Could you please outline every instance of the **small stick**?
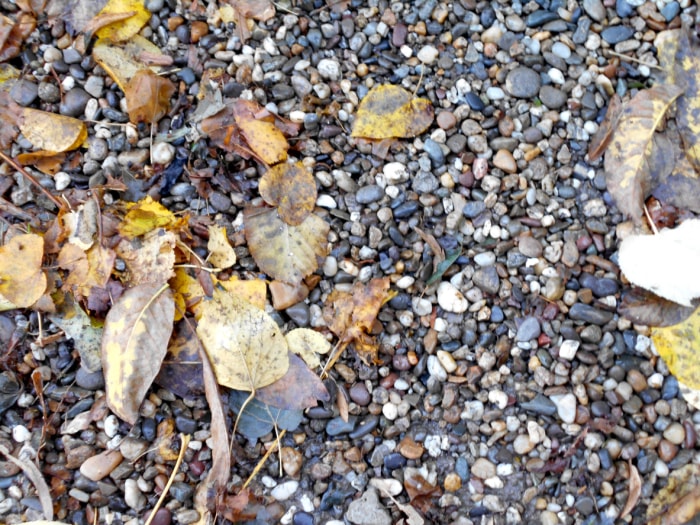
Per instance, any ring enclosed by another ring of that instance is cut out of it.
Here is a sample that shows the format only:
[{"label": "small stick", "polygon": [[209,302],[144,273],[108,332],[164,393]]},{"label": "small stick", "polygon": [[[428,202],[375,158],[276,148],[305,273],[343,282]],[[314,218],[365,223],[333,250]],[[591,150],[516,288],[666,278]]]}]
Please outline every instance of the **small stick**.
[{"label": "small stick", "polygon": [[190,440],[190,435],[180,434],[181,440],[181,448],[177,460],[170,477],[159,498],[156,504],[144,525],[151,525],[152,522],[157,512],[161,506],[172,484],[182,462],[184,458],[184,455]]},{"label": "small stick", "polygon": [[635,62],[641,65],[660,70],[664,69],[660,66],[648,63],[633,57],[616,52],[612,50],[607,50],[608,53],[621,59],[630,61]]},{"label": "small stick", "polygon": [[242,487],[244,490],[260,471],[269,457],[281,443],[281,439],[283,438],[286,433],[286,430],[282,430],[272,446],[269,448],[263,457],[258,463],[253,471],[248,478]]},{"label": "small stick", "polygon": [[0,151],[0,158],[12,166],[15,170],[19,172],[40,190],[52,202],[56,205],[58,209],[65,209],[62,203],[45,188],[40,184],[36,178],[32,175],[13,158]]}]

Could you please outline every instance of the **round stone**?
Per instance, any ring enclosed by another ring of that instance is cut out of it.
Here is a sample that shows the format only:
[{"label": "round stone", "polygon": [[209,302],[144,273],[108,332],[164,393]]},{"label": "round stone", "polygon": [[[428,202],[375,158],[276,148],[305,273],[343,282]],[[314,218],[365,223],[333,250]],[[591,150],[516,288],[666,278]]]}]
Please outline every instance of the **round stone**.
[{"label": "round stone", "polygon": [[506,78],[505,87],[506,91],[513,96],[519,98],[533,98],[537,95],[541,85],[540,75],[532,69],[526,67],[520,66],[509,72]]},{"label": "round stone", "polygon": [[460,291],[453,285],[449,282],[443,280],[438,287],[437,296],[438,294],[438,303],[445,311],[455,313],[462,313],[466,311],[468,307],[468,301]]}]

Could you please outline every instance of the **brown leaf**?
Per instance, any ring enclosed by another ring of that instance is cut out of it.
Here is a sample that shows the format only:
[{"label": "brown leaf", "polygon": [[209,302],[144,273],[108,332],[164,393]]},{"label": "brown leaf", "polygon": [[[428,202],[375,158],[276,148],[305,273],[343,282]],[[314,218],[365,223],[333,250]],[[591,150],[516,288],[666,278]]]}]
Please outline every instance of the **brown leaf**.
[{"label": "brown leaf", "polygon": [[637,469],[630,460],[628,463],[630,475],[629,480],[629,493],[627,501],[619,517],[620,519],[624,519],[636,506],[639,500],[641,494],[642,482],[641,478]]},{"label": "brown leaf", "polygon": [[650,189],[650,173],[648,167],[648,160],[651,153],[654,133],[671,105],[683,91],[674,85],[657,85],[649,89],[638,92],[625,106],[605,155],[605,166],[607,187],[614,198],[619,209],[636,222],[641,222],[644,201]]},{"label": "brown leaf", "polygon": [[9,301],[17,307],[27,307],[32,305],[43,295],[47,285],[47,278],[41,267],[43,257],[44,243],[42,237],[36,234],[20,234],[12,238],[4,245],[0,247],[0,297]]},{"label": "brown leaf", "polygon": [[158,122],[168,111],[170,107],[170,98],[176,90],[175,86],[169,79],[159,76],[150,69],[144,69],[137,72],[126,85],[125,94],[130,121],[135,124],[142,122],[150,124]]},{"label": "brown leaf", "polygon": [[70,272],[64,280],[64,289],[72,291],[77,297],[88,297],[93,287],[104,288],[109,280],[116,258],[115,252],[111,249],[96,245],[86,251],[71,243],[67,243],[62,248],[57,261],[60,268],[64,269]]},{"label": "brown leaf", "polygon": [[331,397],[319,377],[310,370],[301,358],[289,351],[289,368],[285,375],[270,385],[256,390],[256,399],[262,403],[286,410],[296,410],[309,408],[317,405],[317,400],[328,401]]},{"label": "brown leaf", "polygon": [[22,108],[14,102],[7,91],[0,90],[0,118],[4,124],[0,128],[0,148],[6,150],[10,148],[12,143],[19,133],[19,128],[22,124],[23,118]]},{"label": "brown leaf", "polygon": [[[92,56],[125,93],[128,85],[137,72],[144,70],[147,66],[154,62],[163,62],[168,60],[158,47],[142,36],[137,34],[126,42],[117,44],[105,39],[98,40],[93,47]],[[149,69],[156,73],[161,72],[161,67],[152,67]],[[144,61],[143,57],[149,57]]]},{"label": "brown leaf", "polygon": [[149,283],[136,286],[126,291],[108,313],[105,322],[102,346],[102,360],[108,405],[113,412],[133,426],[138,418],[140,405],[160,369],[163,360],[167,352],[168,344],[173,328],[174,304],[172,293],[167,286],[156,283]]},{"label": "brown leaf", "polygon": [[425,479],[418,469],[409,467],[405,469],[404,476],[404,487],[409,497],[411,504],[425,514],[433,505],[433,498],[439,497],[442,493],[440,487],[432,483]]},{"label": "brown leaf", "polygon": [[[652,191],[652,195],[665,204],[673,206],[682,210],[689,210],[696,213],[700,213],[700,201],[697,197],[700,193],[700,179],[695,169],[691,164],[684,152],[680,152],[681,154],[673,166],[671,174],[659,180],[655,180],[655,185]],[[672,150],[666,150],[666,154],[670,156]]]},{"label": "brown leaf", "polygon": [[596,133],[590,140],[588,154],[590,163],[596,160],[603,154],[611,139],[613,133],[616,128],[622,112],[622,101],[618,94],[614,94],[610,100],[608,106],[605,116]]},{"label": "brown leaf", "polygon": [[642,325],[659,327],[675,325],[687,319],[693,312],[695,308],[683,306],[677,303],[660,297],[642,288],[632,288],[623,293],[618,309],[618,313],[634,323]]},{"label": "brown leaf", "polygon": [[432,124],[434,117],[434,110],[432,104],[429,100],[421,98],[414,98],[413,94],[399,86],[391,85],[379,85],[368,92],[360,103],[352,130],[352,136],[371,139],[406,138],[414,137],[424,132]]},{"label": "brown leaf", "polygon": [[278,206],[279,216],[288,224],[296,226],[300,225],[313,210],[316,202],[317,192],[315,180],[311,171],[305,167],[301,161],[294,163],[280,163],[269,169],[261,178],[259,184],[259,193],[267,203],[273,206]]},{"label": "brown leaf", "polygon": [[19,55],[25,40],[33,32],[36,27],[36,19],[34,15],[30,13],[22,12],[17,15],[16,21],[14,21],[4,15],[0,14],[0,54],[0,63]]},{"label": "brown leaf", "polygon": [[252,255],[260,270],[279,280],[289,283],[299,283],[305,277],[315,271],[318,266],[317,258],[326,256],[327,251],[327,235],[330,227],[324,220],[313,214],[309,215],[299,226],[289,225],[283,221],[276,210],[267,208],[247,208],[244,212],[245,236]]},{"label": "brown leaf", "polygon": [[129,283],[136,284],[163,282],[170,280],[174,275],[173,267],[175,262],[175,254],[174,250],[177,238],[173,232],[158,229],[150,232],[141,238],[137,238],[130,240],[124,239],[116,246],[116,253],[126,264],[129,271],[128,278]]},{"label": "brown leaf", "polygon": [[679,469],[672,471],[668,478],[668,484],[655,494],[647,509],[647,525],[681,525],[689,523],[700,511],[700,465],[694,464],[688,464]]}]

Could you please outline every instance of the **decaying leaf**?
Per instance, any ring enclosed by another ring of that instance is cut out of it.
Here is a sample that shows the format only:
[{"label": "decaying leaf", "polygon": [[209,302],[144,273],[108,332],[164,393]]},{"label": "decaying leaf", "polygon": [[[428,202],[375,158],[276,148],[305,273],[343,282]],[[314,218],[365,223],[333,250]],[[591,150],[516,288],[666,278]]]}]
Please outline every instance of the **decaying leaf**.
[{"label": "decaying leaf", "polygon": [[103,333],[103,328],[100,323],[94,322],[68,295],[57,313],[49,316],[50,320],[60,327],[65,333],[67,338],[72,339],[80,355],[82,367],[91,372],[96,372],[102,368],[101,357],[101,344]]},{"label": "decaying leaf", "polygon": [[332,332],[340,339],[341,345],[353,344],[360,357],[367,363],[371,362],[376,363],[380,362],[377,355],[378,349],[373,337],[369,336],[381,306],[397,294],[389,291],[390,281],[387,277],[373,279],[367,284],[359,282],[354,285],[351,293],[334,290],[328,297],[323,313],[324,318]]},{"label": "decaying leaf", "polygon": [[0,54],[0,62],[3,62],[20,54],[24,41],[29,37],[36,27],[36,18],[33,13],[21,12],[17,14],[15,21],[1,13],[0,15]]},{"label": "decaying leaf", "polygon": [[[680,152],[681,154],[674,164],[670,174],[664,178],[656,181],[651,194],[657,199],[667,205],[673,206],[679,209],[692,211],[696,213],[700,213],[700,201],[697,197],[700,193],[700,178],[684,152]],[[670,157],[672,149],[661,152]]]},{"label": "decaying leaf", "polygon": [[109,280],[116,258],[115,252],[111,249],[96,245],[86,251],[71,243],[65,243],[60,252],[57,261],[60,268],[67,270],[69,273],[64,280],[64,289],[73,291],[77,297],[88,297],[93,287],[98,288],[104,288]]},{"label": "decaying leaf", "polygon": [[174,275],[175,252],[176,238],[174,232],[158,229],[150,232],[141,238],[137,238],[130,240],[124,239],[116,246],[116,253],[125,263],[129,271],[128,280],[132,285],[136,284],[164,282],[170,280]]},{"label": "decaying leaf", "polygon": [[130,205],[127,213],[122,222],[118,228],[121,235],[130,239],[143,235],[157,228],[174,229],[178,229],[186,224],[186,219],[175,215],[161,204],[155,201],[149,196],[138,202]]},{"label": "decaying leaf", "polygon": [[265,308],[267,292],[267,285],[266,281],[262,279],[242,280],[233,276],[227,280],[217,280],[216,282],[227,291],[263,310]]},{"label": "decaying leaf", "polygon": [[288,349],[287,344],[276,322],[262,310],[228,292],[216,288],[212,299],[204,302],[201,311],[201,316],[198,321],[197,332],[209,356],[219,384],[238,390],[253,391],[268,385],[284,376],[289,366]]},{"label": "decaying leaf", "polygon": [[260,270],[279,280],[289,283],[297,283],[318,268],[317,257],[324,257],[327,252],[326,240],[330,227],[324,220],[313,214],[309,215],[299,226],[290,225],[283,221],[276,210],[267,208],[247,208],[244,212],[245,236],[252,255]]},{"label": "decaying leaf", "polygon": [[96,31],[96,35],[100,38],[108,39],[115,42],[126,41],[136,35],[149,20],[151,16],[150,12],[146,9],[142,0],[109,0],[102,10],[98,13],[98,17],[101,15],[134,13],[125,19],[113,22],[102,27]]},{"label": "decaying leaf", "polygon": [[141,122],[148,123],[156,123],[167,113],[170,107],[170,98],[176,90],[175,85],[167,78],[158,75],[149,69],[142,69],[137,72],[126,85],[125,94],[129,118],[132,123],[137,124]]},{"label": "decaying leaf", "polygon": [[[140,35],[135,35],[127,42],[119,44],[103,39],[98,40],[93,47],[92,55],[95,59],[118,85],[122,91],[126,92],[126,88],[132,78],[139,72],[150,65],[144,62],[143,57],[150,56],[154,57],[165,56],[158,47]],[[162,68],[154,66],[148,67],[155,73],[159,73]]]},{"label": "decaying leaf", "polygon": [[613,132],[616,128],[622,112],[622,101],[618,94],[614,94],[610,99],[604,119],[595,134],[591,139],[588,152],[589,161],[593,162],[602,156],[612,137]]},{"label": "decaying leaf", "polygon": [[195,334],[185,322],[178,322],[168,346],[168,351],[157,376],[154,381],[158,385],[186,399],[192,399],[204,393],[204,386],[202,376],[202,362],[199,355],[199,343]]},{"label": "decaying leaf", "polygon": [[256,390],[256,399],[265,404],[273,407],[288,410],[299,410],[316,406],[318,400],[328,401],[331,397],[319,377],[310,370],[301,358],[290,352],[288,356],[289,360],[289,367],[284,376],[267,386]]},{"label": "decaying leaf", "polygon": [[78,148],[87,138],[87,128],[83,121],[66,116],[25,107],[22,111],[23,117],[20,129],[25,137],[30,141],[35,148],[52,153],[68,151]]},{"label": "decaying leaf", "polygon": [[0,128],[0,148],[4,149],[8,149],[19,133],[19,128],[22,123],[23,109],[14,102],[7,91],[0,90],[0,114],[3,124]]},{"label": "decaying leaf", "polygon": [[224,269],[229,268],[236,263],[236,255],[227,237],[226,228],[212,225],[208,227],[209,237],[207,247],[210,253],[208,260],[215,268]]},{"label": "decaying leaf", "polygon": [[619,517],[621,519],[629,515],[636,506],[640,498],[642,486],[642,481],[637,468],[634,466],[630,460],[628,463],[630,477],[629,478],[629,487],[628,491],[629,493],[627,501]]},{"label": "decaying leaf", "polygon": [[433,499],[440,496],[442,492],[439,486],[433,478],[434,476],[428,476],[425,468],[421,469],[407,467],[404,473],[404,487],[409,497],[411,504],[423,512],[427,512],[434,504]]},{"label": "decaying leaf", "polygon": [[136,286],[126,291],[110,310],[106,317],[102,345],[102,363],[104,372],[108,405],[113,412],[127,422],[133,425],[137,420],[141,403],[159,371],[168,348],[168,342],[173,329],[174,303],[171,291],[167,286],[156,283],[149,283]]},{"label": "decaying leaf", "polygon": [[[273,17],[275,13],[274,6],[270,0],[228,0],[230,6],[222,6],[220,9],[222,13],[222,18],[227,19],[235,23],[238,35],[243,42],[247,41],[251,34],[253,24],[252,20],[266,21]],[[232,13],[228,13],[226,8],[230,8]]]},{"label": "decaying leaf", "polygon": [[666,486],[655,494],[647,509],[647,525],[681,525],[689,523],[700,511],[700,465],[694,464],[689,464],[671,472]]},{"label": "decaying leaf", "polygon": [[316,202],[317,192],[315,180],[310,170],[306,168],[302,162],[294,163],[280,163],[269,169],[261,178],[259,184],[259,193],[267,203],[273,206],[277,206],[280,217],[288,224],[297,226],[303,222],[313,210]]},{"label": "decaying leaf", "polygon": [[626,277],[633,283],[662,297],[688,307],[693,306],[692,300],[700,296],[700,281],[697,277],[697,272],[700,267],[700,219],[688,219],[674,229],[666,229],[655,235],[630,235],[623,240],[619,248],[619,265]]},{"label": "decaying leaf", "polygon": [[652,339],[659,354],[664,360],[669,370],[679,381],[688,387],[696,390],[700,389],[700,307],[692,315],[679,324],[666,327],[656,327],[652,329]]},{"label": "decaying leaf", "polygon": [[331,345],[321,333],[307,328],[298,328],[288,332],[285,336],[290,350],[301,357],[312,370],[320,366],[321,364],[318,354],[326,354],[331,350]]},{"label": "decaying leaf", "polygon": [[30,306],[40,299],[47,287],[47,278],[41,267],[44,247],[44,242],[41,236],[34,234],[21,234],[12,238],[4,245],[0,247],[0,296],[9,301],[17,307],[22,308]]},{"label": "decaying leaf", "polygon": [[652,139],[657,128],[662,121],[671,105],[682,92],[677,86],[660,84],[639,92],[625,105],[619,120],[618,126],[613,135],[605,155],[606,186],[614,198],[619,210],[636,222],[641,222],[644,201],[650,190],[650,175],[648,167],[648,161],[653,145]]},{"label": "decaying leaf", "polygon": [[686,307],[658,296],[641,288],[634,288],[623,292],[618,309],[618,313],[635,324],[658,327],[678,324],[688,318],[694,311],[694,307]]},{"label": "decaying leaf", "polygon": [[[255,440],[271,432],[275,426],[284,430],[293,431],[297,429],[303,417],[303,410],[285,410],[269,406],[254,398],[247,403],[248,393],[243,391],[233,390],[229,393],[229,404],[231,408],[238,416],[238,432],[250,440]],[[245,407],[242,412],[240,411],[245,402]]]},{"label": "decaying leaf", "polygon": [[183,268],[175,268],[175,274],[173,278],[169,280],[169,285],[173,291],[176,307],[176,315],[175,320],[179,321],[186,311],[194,312],[196,307],[206,295],[200,283]]},{"label": "decaying leaf", "polygon": [[414,137],[422,133],[432,124],[434,116],[434,110],[431,102],[427,99],[414,97],[412,93],[398,86],[392,85],[379,85],[368,92],[359,105],[351,136],[372,139],[405,138]]}]

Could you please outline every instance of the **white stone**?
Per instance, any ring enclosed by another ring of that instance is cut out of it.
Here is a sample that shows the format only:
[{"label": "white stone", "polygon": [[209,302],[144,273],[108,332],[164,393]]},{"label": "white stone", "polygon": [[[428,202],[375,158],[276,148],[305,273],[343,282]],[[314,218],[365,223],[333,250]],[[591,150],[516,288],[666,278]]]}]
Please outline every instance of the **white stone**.
[{"label": "white stone", "polygon": [[117,435],[118,430],[119,426],[119,421],[116,416],[110,414],[105,418],[104,423],[104,430],[106,435],[110,438],[112,438]]},{"label": "white stone", "polygon": [[299,482],[294,480],[289,480],[278,485],[271,490],[271,495],[275,500],[279,501],[283,501],[287,499],[293,495],[296,491],[299,485]]},{"label": "white stone", "polygon": [[505,409],[508,404],[508,395],[501,390],[490,390],[488,394],[488,400],[502,410]]},{"label": "white stone", "polygon": [[67,188],[71,184],[71,179],[70,175],[65,172],[59,171],[54,176],[54,182],[56,191],[61,191]]},{"label": "white stone", "polygon": [[169,164],[172,160],[175,154],[175,148],[170,144],[166,142],[157,142],[153,147],[151,153],[152,159],[154,163],[158,164],[165,165]]},{"label": "white stone", "polygon": [[390,478],[385,479],[379,478],[372,478],[368,484],[378,489],[381,495],[388,494],[392,496],[397,496],[403,491],[403,487],[400,481]]},{"label": "white stone", "polygon": [[560,85],[564,84],[565,80],[564,74],[558,69],[554,68],[552,68],[548,71],[548,75],[554,84],[556,84]]},{"label": "white stone", "polygon": [[138,511],[142,510],[146,504],[146,499],[138,487],[137,481],[133,479],[126,479],[124,487],[124,502],[131,508]]},{"label": "white stone", "polygon": [[453,356],[449,352],[442,350],[438,350],[436,354],[438,359],[440,363],[448,374],[454,372],[457,368],[457,364]]},{"label": "white stone", "polygon": [[396,283],[397,288],[404,289],[406,289],[413,285],[415,281],[415,278],[411,276],[402,276]]},{"label": "white stone", "polygon": [[323,59],[319,61],[317,68],[319,73],[323,78],[328,79],[334,81],[340,80],[341,76],[341,69],[340,65],[337,61],[330,59]]},{"label": "white stone", "polygon": [[19,443],[23,443],[29,440],[31,436],[31,432],[23,425],[17,425],[12,428],[12,436],[14,440]]},{"label": "white stone", "polygon": [[437,292],[438,303],[445,311],[455,313],[462,313],[466,311],[468,307],[468,302],[464,295],[450,282],[442,281],[439,286]]},{"label": "white stone", "polygon": [[486,95],[489,100],[493,101],[497,100],[501,100],[505,98],[505,93],[502,88],[497,87],[493,86],[488,88],[487,87]]},{"label": "white stone", "polygon": [[405,165],[399,162],[390,162],[385,165],[383,169],[383,173],[387,183],[393,185],[405,182],[409,179],[409,174],[407,169]]},{"label": "white stone", "polygon": [[571,392],[566,394],[559,394],[550,396],[551,401],[556,405],[559,417],[566,423],[572,424],[575,420],[576,412],[576,398]]},{"label": "white stone", "polygon": [[527,454],[533,449],[535,445],[530,439],[528,435],[524,434],[519,434],[513,442],[513,450],[518,454],[522,455]]},{"label": "white stone", "polygon": [[382,413],[387,419],[391,421],[395,420],[398,416],[398,409],[396,405],[392,403],[386,403],[382,408]]},{"label": "white stone", "polygon": [[580,341],[570,340],[565,340],[561,345],[559,351],[559,356],[563,359],[569,360],[573,360],[580,345]]},{"label": "white stone", "polygon": [[316,203],[317,206],[329,209],[333,209],[337,208],[337,204],[334,198],[327,194],[322,194],[318,196]]},{"label": "white stone", "polygon": [[292,122],[297,123],[303,123],[306,113],[302,111],[298,110],[294,110],[289,113],[289,118]]},{"label": "white stone", "polygon": [[437,60],[439,53],[435,47],[431,45],[426,45],[418,51],[417,57],[420,61],[428,65],[433,64]]},{"label": "white stone", "polygon": [[447,373],[444,368],[440,363],[437,357],[433,355],[429,355],[427,362],[427,368],[430,376],[432,376],[440,382],[445,382],[447,379]]},{"label": "white stone", "polygon": [[429,315],[432,311],[432,305],[430,301],[424,298],[418,297],[412,297],[412,305],[413,311],[416,315],[421,316]]}]

